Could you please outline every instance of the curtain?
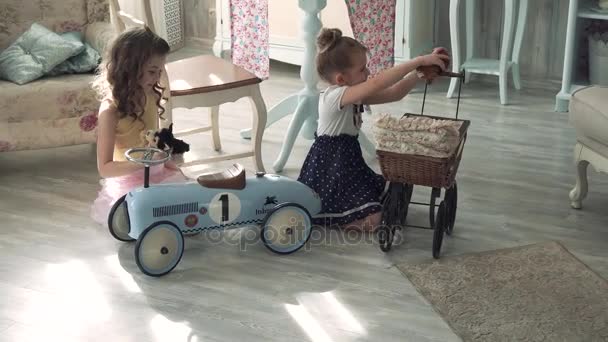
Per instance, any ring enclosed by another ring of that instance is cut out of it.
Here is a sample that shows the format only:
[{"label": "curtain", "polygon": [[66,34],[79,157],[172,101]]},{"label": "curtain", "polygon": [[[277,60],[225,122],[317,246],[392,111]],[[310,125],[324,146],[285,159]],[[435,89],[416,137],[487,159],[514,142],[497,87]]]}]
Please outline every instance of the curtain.
[{"label": "curtain", "polygon": [[[239,66],[254,74],[258,77],[264,79],[269,78],[269,45],[268,14],[268,0],[230,0],[231,32],[231,42],[232,60],[234,64]],[[287,1],[296,1],[294,0],[284,0]]]},{"label": "curtain", "polygon": [[380,70],[392,67],[394,64],[394,46],[395,12],[396,0],[345,0],[348,9],[349,17],[354,37],[369,49],[369,58],[368,65],[371,75],[377,74]]},{"label": "curtain", "polygon": [[[230,0],[231,32],[231,46],[233,63],[253,73],[258,77],[265,79],[269,77],[269,41],[268,18],[268,0]],[[361,42],[369,49],[370,57],[368,65],[372,75],[383,69],[393,66],[394,62],[394,33],[396,0],[345,0],[354,37]],[[286,1],[297,1],[295,0],[282,0]]]}]

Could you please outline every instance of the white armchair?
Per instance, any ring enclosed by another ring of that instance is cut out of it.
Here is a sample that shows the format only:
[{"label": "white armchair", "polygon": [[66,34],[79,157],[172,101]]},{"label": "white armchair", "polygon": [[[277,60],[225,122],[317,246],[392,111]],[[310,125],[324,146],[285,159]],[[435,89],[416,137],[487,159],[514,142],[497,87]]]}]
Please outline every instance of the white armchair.
[{"label": "white armchair", "polygon": [[577,140],[575,148],[576,184],[574,188],[570,193],[571,206],[576,209],[580,209],[588,191],[587,172],[587,167],[590,163],[597,172],[601,172],[608,173],[608,87],[590,86],[581,89],[573,93],[570,102],[569,112],[571,124],[575,127]]}]

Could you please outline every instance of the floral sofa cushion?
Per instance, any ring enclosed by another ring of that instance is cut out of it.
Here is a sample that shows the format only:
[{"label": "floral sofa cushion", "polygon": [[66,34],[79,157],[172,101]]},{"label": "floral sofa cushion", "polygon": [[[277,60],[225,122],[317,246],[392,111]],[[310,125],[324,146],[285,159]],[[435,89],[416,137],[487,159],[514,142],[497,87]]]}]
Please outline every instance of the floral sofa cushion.
[{"label": "floral sofa cushion", "polygon": [[[5,81],[0,81],[0,152],[7,151],[54,147],[95,142],[96,136],[97,116],[99,104],[90,85],[93,79],[93,73],[45,77],[21,86]],[[40,24],[58,33],[79,31],[84,34],[85,41],[101,54],[115,34],[110,23],[109,0],[2,0],[0,7],[0,51],[8,47],[36,21]]]},{"label": "floral sofa cushion", "polygon": [[10,46],[0,53],[0,79],[9,80],[21,85],[28,83],[43,76],[68,59],[81,53],[85,47],[83,43],[77,39],[67,39],[39,24],[33,23],[31,27]]},{"label": "floral sofa cushion", "polygon": [[86,86],[91,80],[91,75],[67,75],[41,79],[31,83],[24,87],[8,82],[0,82],[0,109],[0,123],[0,151],[4,151],[43,148],[49,146],[63,146],[96,141],[95,136],[99,103],[93,90]]},{"label": "floral sofa cushion", "polygon": [[62,38],[73,40],[84,43],[84,50],[80,53],[64,61],[58,65],[45,75],[54,76],[75,73],[85,73],[94,71],[101,61],[101,57],[98,51],[88,43],[83,41],[82,34],[77,32],[61,33]]}]

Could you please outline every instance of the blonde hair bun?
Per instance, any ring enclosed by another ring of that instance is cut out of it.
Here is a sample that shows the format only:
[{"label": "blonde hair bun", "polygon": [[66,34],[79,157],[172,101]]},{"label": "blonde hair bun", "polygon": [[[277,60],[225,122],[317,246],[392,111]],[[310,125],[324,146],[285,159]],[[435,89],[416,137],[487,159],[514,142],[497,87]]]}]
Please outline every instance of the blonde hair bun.
[{"label": "blonde hair bun", "polygon": [[328,50],[335,46],[342,36],[342,31],[337,28],[323,28],[318,36],[317,41],[317,45],[320,53]]}]

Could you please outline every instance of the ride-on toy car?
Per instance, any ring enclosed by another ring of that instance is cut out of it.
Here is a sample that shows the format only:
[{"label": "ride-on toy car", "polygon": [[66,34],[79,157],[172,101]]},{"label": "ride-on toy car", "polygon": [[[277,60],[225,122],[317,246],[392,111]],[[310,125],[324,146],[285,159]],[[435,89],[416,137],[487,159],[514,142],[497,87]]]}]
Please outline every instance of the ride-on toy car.
[{"label": "ride-on toy car", "polygon": [[[262,228],[261,237],[266,247],[277,254],[288,254],[299,250],[310,238],[312,226],[311,215],[317,215],[321,209],[321,200],[314,191],[302,183],[280,175],[258,173],[253,177],[246,177],[243,167],[238,164],[222,172],[202,175],[193,182],[149,185],[150,166],[166,162],[170,156],[168,152],[154,148],[134,148],[126,152],[127,159],[133,162],[144,164],[144,184],[121,197],[113,204],[108,219],[109,230],[112,236],[121,241],[136,241],[135,260],[140,270],[148,276],[161,276],[170,272],[180,262],[184,249],[184,234],[216,229],[222,230],[260,224]],[[162,158],[150,158],[157,152]]]}]

